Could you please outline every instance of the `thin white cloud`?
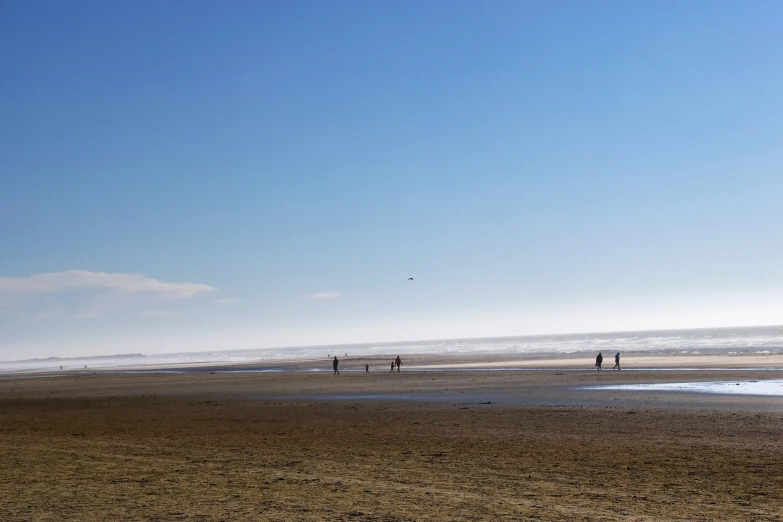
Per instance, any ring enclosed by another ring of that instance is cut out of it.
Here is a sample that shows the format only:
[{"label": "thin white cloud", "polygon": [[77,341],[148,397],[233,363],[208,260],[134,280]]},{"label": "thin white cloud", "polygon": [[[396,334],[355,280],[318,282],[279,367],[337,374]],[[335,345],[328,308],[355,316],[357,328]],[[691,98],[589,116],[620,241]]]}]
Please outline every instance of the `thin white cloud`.
[{"label": "thin white cloud", "polygon": [[146,277],[139,274],[133,274],[94,272],[82,270],[71,270],[67,271],[37,274],[29,277],[18,278],[0,277],[0,294],[54,294],[77,290],[108,290],[136,294],[150,294],[169,299],[180,299],[192,297],[199,293],[216,289],[208,285],[185,282],[179,283],[169,283]]},{"label": "thin white cloud", "polygon": [[316,293],[305,296],[309,299],[323,300],[330,299],[335,299],[339,297],[339,292],[322,292],[320,293]]},{"label": "thin white cloud", "polygon": [[174,311],[170,310],[154,309],[155,310],[148,310],[141,313],[141,317],[148,318],[157,318],[170,317],[179,315],[179,312]]},{"label": "thin white cloud", "polygon": [[223,299],[217,299],[213,301],[215,303],[221,305],[229,305],[235,303],[237,300],[233,298],[225,298]]}]

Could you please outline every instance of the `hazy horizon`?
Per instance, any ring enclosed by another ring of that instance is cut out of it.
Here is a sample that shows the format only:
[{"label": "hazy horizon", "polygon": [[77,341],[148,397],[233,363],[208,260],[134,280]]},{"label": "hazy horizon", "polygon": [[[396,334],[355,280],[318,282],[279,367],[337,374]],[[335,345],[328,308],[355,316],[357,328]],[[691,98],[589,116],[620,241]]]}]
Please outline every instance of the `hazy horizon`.
[{"label": "hazy horizon", "polygon": [[[553,333],[516,334],[456,337],[406,338],[364,340],[323,344],[313,343],[309,344],[305,343],[288,345],[259,345],[243,347],[239,344],[229,346],[221,345],[203,346],[199,350],[190,345],[170,351],[108,352],[91,352],[33,357],[25,359],[2,359],[0,363],[21,362],[31,360],[104,358],[132,356],[149,356],[232,351],[233,352],[254,352],[265,350],[295,350],[303,348],[347,348],[374,345],[398,345],[433,342],[452,341],[476,341],[487,340],[561,338],[578,337],[653,334],[662,334],[712,332],[734,332],[746,330],[766,330],[783,329],[783,324],[760,324],[758,325],[738,325],[714,327],[694,327],[680,328],[584,331],[572,331]],[[144,346],[149,347],[157,346],[152,343]]]},{"label": "hazy horizon", "polygon": [[763,355],[783,354],[783,325],[766,326],[610,332],[589,332],[548,335],[441,339],[426,339],[344,344],[292,346],[267,348],[229,349],[164,353],[119,353],[72,357],[54,357],[7,361],[0,361],[0,372],[75,370],[107,368],[141,371],[165,368],[182,370],[193,364],[280,365],[278,371],[295,361],[320,360],[326,364],[336,354],[344,362],[402,355],[404,359],[412,357],[456,357],[478,355],[512,355],[523,359],[532,356],[551,356],[568,355],[590,361],[598,351],[610,354],[620,351],[625,356],[642,354],[670,356],[685,355],[736,355],[740,354]]}]

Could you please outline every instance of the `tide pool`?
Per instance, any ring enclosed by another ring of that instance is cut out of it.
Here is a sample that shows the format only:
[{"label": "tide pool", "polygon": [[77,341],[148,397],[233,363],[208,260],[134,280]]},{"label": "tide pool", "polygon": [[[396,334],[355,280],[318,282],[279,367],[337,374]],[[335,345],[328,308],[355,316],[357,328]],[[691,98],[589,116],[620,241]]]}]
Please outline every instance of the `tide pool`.
[{"label": "tide pool", "polygon": [[720,381],[673,383],[608,385],[587,386],[578,388],[585,390],[647,391],[663,391],[738,395],[783,396],[783,379],[778,380],[738,381]]}]

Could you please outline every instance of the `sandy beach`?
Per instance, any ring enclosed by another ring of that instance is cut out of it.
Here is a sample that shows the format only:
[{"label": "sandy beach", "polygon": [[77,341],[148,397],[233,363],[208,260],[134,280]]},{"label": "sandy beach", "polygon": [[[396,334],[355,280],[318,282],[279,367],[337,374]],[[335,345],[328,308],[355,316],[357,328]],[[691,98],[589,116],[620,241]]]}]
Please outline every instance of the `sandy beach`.
[{"label": "sandy beach", "polygon": [[[106,371],[37,375],[5,375],[0,380],[0,487],[5,493],[0,501],[1,520],[368,520],[783,520],[783,399],[776,397],[715,395],[668,392],[593,390],[591,385],[718,380],[733,381],[783,378],[780,356],[746,356],[739,365],[716,359],[626,358],[627,371],[579,369],[568,363],[485,357],[466,359],[404,357],[403,372],[391,375],[381,361],[371,362],[372,372],[346,371],[335,377],[331,371],[233,372],[228,370],[272,369],[273,364],[192,368],[180,373],[118,373]],[[366,364],[360,358],[343,361],[341,368],[358,370]],[[300,370],[315,367],[312,361],[301,363]]]},{"label": "sandy beach", "polygon": [[783,522],[783,154],[779,143],[783,126],[783,2],[573,2],[75,1],[0,0],[0,392],[0,522],[113,522],[770,521]]}]

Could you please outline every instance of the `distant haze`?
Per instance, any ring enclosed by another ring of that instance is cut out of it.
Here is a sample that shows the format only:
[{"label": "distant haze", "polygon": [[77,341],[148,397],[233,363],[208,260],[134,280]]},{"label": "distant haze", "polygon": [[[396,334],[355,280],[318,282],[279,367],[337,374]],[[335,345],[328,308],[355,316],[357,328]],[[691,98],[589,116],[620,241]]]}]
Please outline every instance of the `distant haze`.
[{"label": "distant haze", "polygon": [[239,371],[251,371],[262,368],[271,371],[291,369],[291,363],[297,360],[311,360],[315,370],[335,354],[343,358],[344,368],[356,367],[356,362],[368,359],[377,361],[401,354],[406,357],[484,355],[492,354],[513,355],[520,357],[561,355],[568,354],[571,359],[584,361],[589,367],[595,354],[602,351],[608,357],[617,352],[627,355],[651,354],[668,356],[685,354],[736,355],[766,355],[783,353],[783,326],[764,327],[616,332],[532,336],[520,336],[369,343],[251,349],[224,349],[205,351],[138,354],[116,354],[97,357],[75,358],[50,358],[15,361],[0,361],[0,372],[48,371],[108,368],[131,368],[135,371],[157,371],[164,367],[179,366],[178,371],[188,371],[180,365],[191,365],[195,363],[218,365],[229,363],[246,365]]}]

